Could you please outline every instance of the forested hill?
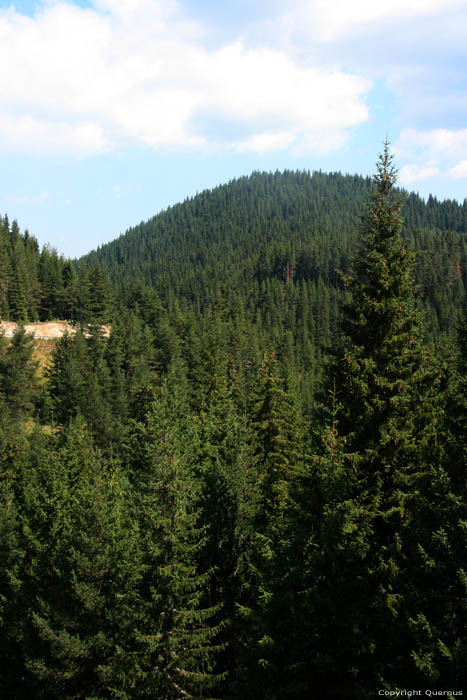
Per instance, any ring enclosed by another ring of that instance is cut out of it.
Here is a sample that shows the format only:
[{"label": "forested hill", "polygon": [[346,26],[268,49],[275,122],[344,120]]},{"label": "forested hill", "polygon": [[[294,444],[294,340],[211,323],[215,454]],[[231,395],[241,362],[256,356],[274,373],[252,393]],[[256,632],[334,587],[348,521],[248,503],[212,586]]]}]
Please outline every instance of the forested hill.
[{"label": "forested hill", "polygon": [[[254,173],[197,195],[128,230],[124,235],[92,252],[83,259],[87,265],[99,263],[117,285],[123,283],[126,288],[138,279],[154,287],[168,309],[176,302],[182,310],[194,310],[204,313],[221,306],[234,315],[240,307],[253,320],[276,325],[274,309],[279,302],[289,319],[297,310],[297,306],[312,304],[312,314],[320,327],[331,321],[340,302],[341,279],[338,271],[347,272],[356,246],[358,226],[364,202],[371,188],[371,180],[357,175],[349,175],[285,171],[281,173]],[[435,335],[455,323],[467,276],[467,200],[462,205],[450,200],[441,202],[430,196],[427,203],[416,194],[408,194],[403,208],[404,234],[412,247],[421,252],[416,272],[420,298],[430,309],[430,332]]]},{"label": "forested hill", "polygon": [[[0,336],[0,697],[10,700],[139,700],[143,698],[174,700],[373,700],[377,688],[430,688],[431,695],[459,696],[467,682],[467,431],[467,315],[461,315],[467,266],[465,205],[407,197],[404,237],[420,252],[418,262],[401,235],[401,200],[387,143],[372,184],[361,177],[301,173],[255,174],[202,194],[156,217],[73,265],[20,231],[16,223],[0,219],[0,296],[3,312],[20,323],[11,340]],[[84,323],[54,342],[46,361],[38,368],[36,343],[21,325],[26,318],[54,316],[59,311]],[[112,321],[108,338],[100,327],[106,317]],[[414,297],[414,264],[421,287]],[[342,281],[335,269],[352,270]]]}]

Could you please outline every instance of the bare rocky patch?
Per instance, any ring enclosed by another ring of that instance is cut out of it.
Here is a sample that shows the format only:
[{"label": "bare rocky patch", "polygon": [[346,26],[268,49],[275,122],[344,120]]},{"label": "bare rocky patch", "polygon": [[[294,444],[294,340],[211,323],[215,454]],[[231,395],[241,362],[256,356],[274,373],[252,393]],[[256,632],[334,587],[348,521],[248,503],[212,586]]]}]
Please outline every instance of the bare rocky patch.
[{"label": "bare rocky patch", "polygon": [[[45,322],[41,322],[25,324],[24,326],[26,333],[33,335],[37,339],[49,340],[50,339],[57,339],[63,336],[66,331],[72,336],[80,326],[74,325],[67,321],[49,321]],[[18,323],[7,321],[0,321],[0,332],[3,331],[6,338],[11,338],[18,329]],[[101,326],[104,336],[108,337],[110,333],[110,325],[105,326]]]}]

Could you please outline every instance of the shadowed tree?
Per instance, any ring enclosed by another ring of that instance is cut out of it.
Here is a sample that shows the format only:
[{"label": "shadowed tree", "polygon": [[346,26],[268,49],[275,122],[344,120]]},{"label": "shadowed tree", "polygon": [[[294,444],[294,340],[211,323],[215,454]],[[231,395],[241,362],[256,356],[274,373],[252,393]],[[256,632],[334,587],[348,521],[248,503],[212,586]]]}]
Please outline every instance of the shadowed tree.
[{"label": "shadowed tree", "polygon": [[424,584],[417,568],[417,554],[426,535],[426,514],[421,514],[425,501],[433,495],[430,484],[434,472],[439,473],[436,436],[441,409],[437,396],[439,385],[437,371],[421,341],[421,321],[415,307],[413,273],[415,256],[408,251],[401,235],[401,195],[394,189],[396,174],[387,142],[377,165],[374,193],[370,197],[361,223],[362,245],[354,263],[354,276],[344,277],[352,298],[344,311],[343,329],[348,339],[342,351],[337,354],[329,387],[333,402],[330,410],[331,422],[323,434],[323,451],[316,464],[316,477],[321,511],[315,519],[316,529],[307,545],[302,578],[308,582],[302,596],[308,600],[307,647],[303,661],[308,664],[310,683],[323,688],[321,698],[371,697],[375,687],[392,688],[408,679],[424,681],[424,670],[416,660],[410,620],[416,614]]}]

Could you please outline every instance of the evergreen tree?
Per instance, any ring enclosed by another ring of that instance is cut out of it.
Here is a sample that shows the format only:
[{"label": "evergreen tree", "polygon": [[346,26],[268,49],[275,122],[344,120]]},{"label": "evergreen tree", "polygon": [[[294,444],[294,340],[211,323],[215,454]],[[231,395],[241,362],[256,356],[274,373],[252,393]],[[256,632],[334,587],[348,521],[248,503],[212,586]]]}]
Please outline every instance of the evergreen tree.
[{"label": "evergreen tree", "polygon": [[32,336],[25,333],[24,327],[20,327],[14,334],[9,344],[0,351],[0,395],[3,395],[5,402],[5,408],[14,420],[18,421],[28,416],[34,405],[38,390],[38,383],[36,373],[38,363],[33,359],[34,343]]},{"label": "evergreen tree", "polygon": [[18,261],[17,256],[12,258],[12,266],[11,283],[9,289],[9,296],[8,303],[10,311],[10,315],[12,319],[18,322],[27,322],[28,320],[27,306],[24,283]]},{"label": "evergreen tree", "polygon": [[16,678],[7,673],[4,677],[4,697],[62,699],[90,697],[110,698],[103,668],[113,661],[118,645],[123,645],[128,631],[125,623],[140,574],[137,527],[133,512],[128,482],[116,466],[105,462],[94,449],[80,419],[71,425],[65,438],[45,445],[43,437],[36,435],[35,449],[17,470],[16,478],[10,487],[11,506],[2,521],[2,531],[8,535],[8,568],[2,593],[6,601],[2,638],[10,642],[11,662],[15,662]]},{"label": "evergreen tree", "polygon": [[55,421],[65,425],[80,412],[84,411],[86,388],[85,384],[87,363],[87,351],[85,339],[80,331],[73,337],[67,331],[57,342],[52,357],[52,365],[47,369],[48,385],[48,392],[51,399],[51,410]]},{"label": "evergreen tree", "polygon": [[[412,606],[413,611],[409,621],[413,639],[413,655],[418,666],[433,685],[439,688],[463,686],[467,679],[465,620],[467,619],[467,483],[465,478],[467,466],[467,344],[467,307],[464,301],[464,314],[458,329],[458,351],[455,356],[454,366],[450,366],[447,375],[445,423],[438,426],[438,439],[444,447],[443,461],[439,467],[430,471],[420,489],[421,496],[417,516],[422,528],[423,538],[419,540],[414,560],[419,580],[423,581],[422,595],[414,586]],[[444,365],[450,349],[445,348]]]},{"label": "evergreen tree", "polygon": [[61,315],[60,313],[61,301],[63,293],[63,282],[61,272],[62,265],[64,261],[59,256],[57,251],[49,246],[44,246],[41,252],[38,266],[39,268],[39,277],[41,288],[40,319],[46,321]]},{"label": "evergreen tree", "polygon": [[204,545],[205,531],[199,525],[198,488],[189,472],[190,457],[193,453],[192,436],[186,411],[186,397],[174,375],[170,373],[151,409],[146,426],[141,425],[137,438],[139,461],[135,475],[137,494],[136,511],[138,515],[143,555],[143,574],[138,595],[134,600],[131,638],[119,652],[114,665],[109,670],[109,681],[117,698],[160,698],[164,700],[209,697],[210,691],[221,679],[212,673],[215,655],[219,650],[215,641],[220,626],[212,623],[215,608],[203,608],[202,603],[211,572],[200,573],[198,569],[199,552]]},{"label": "evergreen tree", "polygon": [[8,222],[7,218],[0,217],[0,319],[5,320],[9,320],[10,316],[9,311],[9,288],[11,272],[10,265],[10,257],[8,253],[9,245],[9,235]]},{"label": "evergreen tree", "polygon": [[[239,389],[234,370],[225,353],[225,326],[216,318],[200,342],[196,364],[195,387],[196,414],[195,418],[197,451],[194,461],[193,470],[200,489],[201,522],[206,529],[205,544],[199,555],[202,569],[213,570],[204,594],[206,603],[219,609],[215,619],[220,623],[227,622],[219,636],[225,648],[218,659],[218,668],[227,671],[226,681],[218,690],[223,696],[230,696],[235,685],[241,632],[241,625],[238,610],[244,599],[246,580],[250,578],[247,562],[250,555],[254,532],[253,525],[259,502],[259,493],[250,445],[251,432],[248,428],[247,421],[235,405],[234,394]],[[190,356],[194,352],[190,346]]]},{"label": "evergreen tree", "polygon": [[258,524],[261,530],[260,520],[267,526],[268,513],[273,511],[276,516],[282,509],[286,509],[289,501],[289,492],[292,484],[300,474],[301,453],[298,426],[298,412],[285,388],[285,382],[280,376],[278,362],[274,353],[265,353],[259,370],[253,409],[252,424],[254,431],[255,459],[262,502]]},{"label": "evergreen tree", "polygon": [[355,261],[355,276],[345,278],[352,295],[342,324],[349,341],[335,360],[332,423],[325,433],[324,450],[318,464],[321,509],[319,530],[308,544],[309,557],[304,568],[304,579],[310,580],[308,592],[312,622],[309,636],[318,646],[309,648],[307,659],[313,671],[309,677],[323,684],[323,697],[370,697],[375,687],[389,688],[410,678],[423,680],[412,655],[408,619],[412,613],[410,589],[423,589],[412,561],[423,532],[418,512],[420,505],[419,493],[437,464],[436,433],[440,410],[436,400],[437,374],[421,342],[421,324],[415,306],[413,277],[414,254],[408,252],[401,236],[401,196],[393,189],[397,178],[387,143],[379,159],[375,179],[376,187],[362,220],[362,247]]},{"label": "evergreen tree", "polygon": [[258,375],[252,425],[254,432],[254,471],[257,481],[258,498],[254,520],[255,537],[251,539],[250,574],[246,582],[249,596],[244,595],[241,601],[244,618],[243,638],[244,650],[240,657],[242,673],[238,673],[237,690],[239,697],[249,700],[262,695],[269,698],[296,697],[290,690],[290,682],[295,692],[300,685],[288,667],[290,657],[296,606],[292,599],[298,580],[294,580],[299,553],[294,550],[301,537],[292,527],[294,505],[298,484],[304,474],[304,459],[298,424],[299,415],[281,377],[274,353],[265,353]]},{"label": "evergreen tree", "polygon": [[91,268],[88,273],[90,297],[90,317],[86,320],[96,323],[104,324],[110,322],[113,311],[113,296],[110,281],[108,277],[99,264],[95,264]]},{"label": "evergreen tree", "polygon": [[63,289],[60,307],[59,317],[64,318],[73,322],[77,317],[78,309],[78,279],[74,265],[70,261],[66,261],[62,269],[62,275]]},{"label": "evergreen tree", "polygon": [[0,571],[0,696],[14,700],[21,700],[25,697],[36,698],[26,677],[28,676],[25,666],[24,617],[30,601],[24,598],[24,568],[27,564],[28,550],[24,543],[22,514],[24,500],[20,495],[29,474],[30,458],[29,442],[23,425],[13,421],[4,407],[0,405],[0,551],[2,564]]}]

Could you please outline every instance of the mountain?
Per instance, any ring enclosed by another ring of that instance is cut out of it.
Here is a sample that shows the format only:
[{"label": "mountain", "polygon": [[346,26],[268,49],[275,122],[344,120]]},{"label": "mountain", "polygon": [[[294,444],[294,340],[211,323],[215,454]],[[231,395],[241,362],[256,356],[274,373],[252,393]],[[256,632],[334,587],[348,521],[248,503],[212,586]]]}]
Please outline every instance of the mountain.
[{"label": "mountain", "polygon": [[[342,299],[343,288],[340,272],[348,272],[356,246],[362,205],[371,190],[371,179],[350,175],[285,171],[273,173],[254,173],[197,195],[128,230],[125,234],[84,257],[83,262],[88,266],[99,264],[120,290],[122,298],[128,301],[128,289],[138,279],[156,290],[165,307],[170,309],[176,302],[180,310],[206,314],[222,307],[233,319],[242,313],[252,323],[259,323],[270,329],[278,325],[294,331],[303,322],[314,341],[328,337],[336,330],[335,318]],[[416,273],[418,299],[428,312],[427,337],[435,337],[456,325],[467,278],[467,199],[462,205],[452,200],[440,201],[431,196],[426,202],[414,193],[407,194],[403,208],[404,236],[419,255]]]},{"label": "mountain", "polygon": [[[0,696],[13,699],[114,698],[217,698],[224,700],[328,698],[371,699],[377,688],[430,687],[434,693],[461,687],[467,677],[465,631],[467,590],[466,533],[467,315],[459,325],[466,278],[466,205],[407,195],[403,208],[387,143],[372,184],[364,177],[317,173],[255,174],[199,195],[153,218],[79,261],[67,261],[3,218],[0,222],[0,302],[9,328],[19,321],[11,339],[0,333],[0,522],[3,564],[0,574]],[[53,316],[60,312],[79,322],[55,341],[36,341],[23,322]],[[49,343],[47,357],[37,357],[37,343]]]}]

